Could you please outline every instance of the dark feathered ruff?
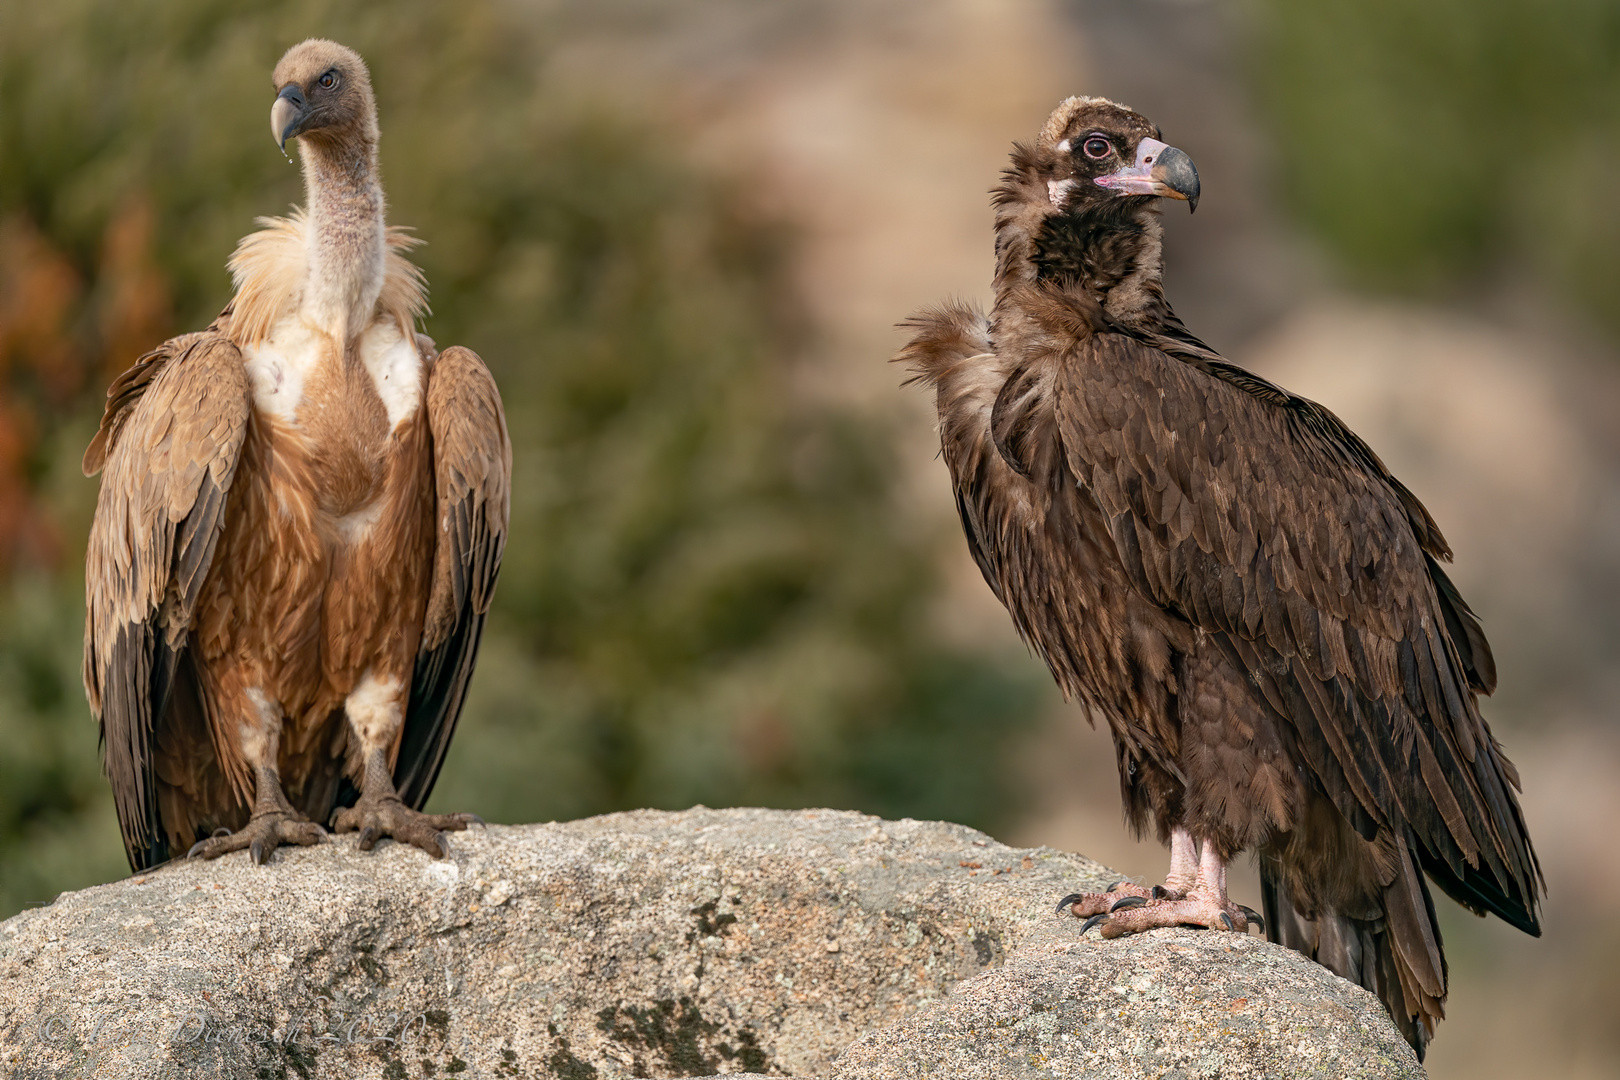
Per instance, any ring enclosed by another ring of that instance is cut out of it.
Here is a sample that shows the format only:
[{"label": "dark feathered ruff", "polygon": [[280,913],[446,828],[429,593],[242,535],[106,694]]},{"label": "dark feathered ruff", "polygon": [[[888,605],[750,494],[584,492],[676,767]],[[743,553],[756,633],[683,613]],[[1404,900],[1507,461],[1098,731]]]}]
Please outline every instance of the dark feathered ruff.
[{"label": "dark feathered ruff", "polygon": [[1158,131],[1138,114],[1098,99],[1071,99],[1056,111],[1035,146],[1018,146],[995,194],[997,270],[992,314],[957,304],[918,313],[907,325],[914,336],[898,358],[936,394],[942,447],[971,554],[1023,637],[1047,662],[1061,688],[1107,722],[1115,739],[1126,811],[1136,829],[1184,827],[1223,856],[1259,851],[1269,934],[1378,994],[1420,1056],[1444,1008],[1447,969],[1425,875],[1460,903],[1538,935],[1538,898],[1544,887],[1515,793],[1519,779],[1479,712],[1475,695],[1495,689],[1494,661],[1477,620],[1439,566],[1452,555],[1430,514],[1332,412],[1231,364],[1189,333],[1163,298],[1156,199],[1097,186],[1098,169],[1076,145],[1098,131],[1126,158]]}]

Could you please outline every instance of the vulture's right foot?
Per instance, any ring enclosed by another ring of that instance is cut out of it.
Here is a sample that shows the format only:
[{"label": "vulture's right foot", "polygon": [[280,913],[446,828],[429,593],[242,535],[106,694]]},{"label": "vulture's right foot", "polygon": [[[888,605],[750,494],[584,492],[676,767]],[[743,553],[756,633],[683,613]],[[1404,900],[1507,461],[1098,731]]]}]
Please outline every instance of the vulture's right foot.
[{"label": "vulture's right foot", "polygon": [[187,858],[198,857],[212,859],[233,851],[247,848],[255,865],[264,865],[275,848],[283,844],[309,846],[322,842],[327,834],[321,826],[290,810],[272,810],[261,814],[255,814],[243,828],[233,834],[221,828],[210,838],[198,842],[188,851]]}]

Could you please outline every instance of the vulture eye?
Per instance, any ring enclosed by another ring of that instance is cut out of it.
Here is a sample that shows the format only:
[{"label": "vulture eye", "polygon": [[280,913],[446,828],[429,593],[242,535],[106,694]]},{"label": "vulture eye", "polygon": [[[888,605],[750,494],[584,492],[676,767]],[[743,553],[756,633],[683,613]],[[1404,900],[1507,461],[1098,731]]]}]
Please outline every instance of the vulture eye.
[{"label": "vulture eye", "polygon": [[322,88],[331,89],[337,84],[338,80],[336,73],[332,71],[329,71],[320,77],[319,84]]},{"label": "vulture eye", "polygon": [[1113,151],[1112,144],[1105,138],[1095,135],[1087,138],[1083,145],[1084,151],[1088,157],[1095,159],[1102,159],[1108,157]]}]

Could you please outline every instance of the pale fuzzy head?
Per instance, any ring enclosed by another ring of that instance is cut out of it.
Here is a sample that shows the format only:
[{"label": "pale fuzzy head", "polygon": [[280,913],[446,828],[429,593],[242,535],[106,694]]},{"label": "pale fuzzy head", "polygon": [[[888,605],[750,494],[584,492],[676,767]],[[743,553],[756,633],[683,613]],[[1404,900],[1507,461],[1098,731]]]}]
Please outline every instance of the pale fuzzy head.
[{"label": "pale fuzzy head", "polygon": [[[1076,118],[1083,112],[1099,109],[1108,109],[1132,115],[1138,115],[1129,107],[1101,97],[1081,96],[1071,96],[1060,103],[1048,117],[1040,132],[1037,144],[1046,147],[1054,147],[1072,133]],[[1157,135],[1157,129],[1153,128],[1152,134]]]},{"label": "pale fuzzy head", "polygon": [[375,147],[379,134],[374,96],[366,64],[356,52],[333,41],[312,38],[291,47],[274,68],[273,83],[278,95],[272,109],[272,134],[280,145],[293,136],[330,143],[358,142]]}]

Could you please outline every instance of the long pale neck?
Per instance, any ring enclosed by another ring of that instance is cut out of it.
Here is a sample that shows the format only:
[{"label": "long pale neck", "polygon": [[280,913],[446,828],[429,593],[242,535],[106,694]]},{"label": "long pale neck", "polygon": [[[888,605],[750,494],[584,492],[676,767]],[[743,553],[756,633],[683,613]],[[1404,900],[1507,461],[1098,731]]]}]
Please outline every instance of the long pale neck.
[{"label": "long pale neck", "polygon": [[378,178],[376,146],[368,141],[328,143],[304,138],[300,143],[308,205],[307,277],[302,304],[302,316],[347,345],[368,326],[385,277],[386,238],[383,192]]}]

